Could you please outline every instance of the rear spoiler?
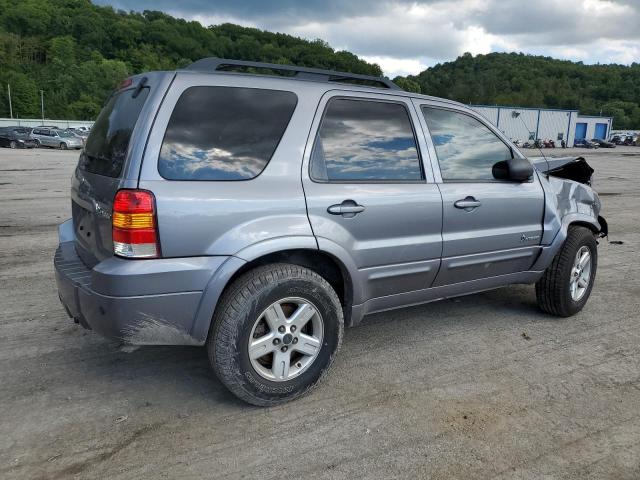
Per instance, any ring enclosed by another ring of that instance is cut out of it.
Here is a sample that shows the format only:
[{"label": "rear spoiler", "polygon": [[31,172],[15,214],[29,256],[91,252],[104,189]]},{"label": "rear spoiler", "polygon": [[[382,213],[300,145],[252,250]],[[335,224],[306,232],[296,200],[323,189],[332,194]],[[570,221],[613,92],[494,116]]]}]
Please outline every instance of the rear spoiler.
[{"label": "rear spoiler", "polygon": [[591,185],[591,180],[594,170],[586,161],[583,157],[574,157],[552,158],[545,159],[544,157],[530,157],[529,159],[537,170],[541,172],[556,177],[576,181],[587,185]]}]

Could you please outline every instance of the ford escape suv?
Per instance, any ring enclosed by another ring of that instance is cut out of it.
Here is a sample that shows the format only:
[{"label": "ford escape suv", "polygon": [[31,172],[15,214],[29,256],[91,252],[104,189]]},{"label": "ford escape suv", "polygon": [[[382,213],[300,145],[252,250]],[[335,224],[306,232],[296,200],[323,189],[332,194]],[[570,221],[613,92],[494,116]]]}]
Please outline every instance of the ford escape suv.
[{"label": "ford escape suv", "polygon": [[553,315],[570,316],[583,309],[593,287],[597,263],[597,238],[608,233],[597,194],[590,188],[592,169],[580,157],[542,162],[526,159],[500,131],[471,109],[456,102],[405,92],[386,79],[313,69],[210,58],[175,72],[152,72],[128,78],[109,99],[90,133],[71,181],[72,218],[59,226],[59,245],[54,260],[59,297],[74,321],[107,337],[134,344],[206,345],[214,372],[234,394],[253,405],[273,405],[297,398],[315,385],[328,370],[341,343],[344,325],[356,325],[367,314],[476,292],[515,283],[534,284],[541,309]]}]

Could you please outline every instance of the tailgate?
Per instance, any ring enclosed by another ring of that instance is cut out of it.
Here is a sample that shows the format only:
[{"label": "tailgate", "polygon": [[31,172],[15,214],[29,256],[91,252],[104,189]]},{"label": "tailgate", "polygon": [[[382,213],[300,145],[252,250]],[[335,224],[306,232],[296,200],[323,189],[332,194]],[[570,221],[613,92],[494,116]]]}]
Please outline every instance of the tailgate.
[{"label": "tailgate", "polygon": [[135,126],[151,89],[145,85],[146,76],[136,82],[126,81],[127,88],[113,94],[99,115],[88,137],[73,178],[71,191],[73,224],[76,237],[76,250],[85,264],[90,267],[102,260],[113,255],[112,228],[112,208],[115,194],[125,183],[122,178],[128,160],[129,144]]}]

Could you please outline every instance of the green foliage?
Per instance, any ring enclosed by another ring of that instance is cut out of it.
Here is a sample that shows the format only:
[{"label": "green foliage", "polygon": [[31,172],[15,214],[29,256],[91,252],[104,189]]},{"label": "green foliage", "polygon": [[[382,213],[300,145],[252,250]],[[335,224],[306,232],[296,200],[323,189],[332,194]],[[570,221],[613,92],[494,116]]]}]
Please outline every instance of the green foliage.
[{"label": "green foliage", "polygon": [[[106,98],[122,79],[132,74],[154,70],[170,70],[183,67],[197,59],[210,56],[306,66],[381,76],[380,66],[365,62],[350,52],[334,51],[324,40],[307,41],[288,35],[228,24],[205,27],[197,22],[175,18],[158,11],[127,12],[94,5],[88,0],[0,0],[0,116],[9,116],[6,84],[11,82],[14,114],[21,117],[40,116],[39,90],[44,91],[47,118],[94,119]],[[465,103],[514,105],[535,107],[576,108],[585,114],[614,115],[616,128],[640,128],[640,65],[589,65],[530,55],[498,53],[474,56],[467,53],[452,62],[437,65],[415,76],[397,77],[394,81],[405,90],[454,99]]]},{"label": "green foliage", "polygon": [[[11,85],[12,108],[15,116],[19,115],[24,118],[33,117],[39,117],[40,111],[39,92],[35,83],[29,76],[20,72],[10,71],[4,72],[0,73],[0,81],[4,91],[6,92],[7,84]],[[9,111],[8,96],[3,94],[2,102],[0,107]]]},{"label": "green foliage", "polygon": [[393,81],[401,88],[406,91],[417,93],[421,93],[421,87],[418,82],[408,78],[397,76]]},{"label": "green foliage", "polygon": [[50,118],[94,119],[108,96],[121,80],[132,74],[154,70],[170,70],[183,67],[200,58],[212,56],[290,64],[374,75],[382,74],[378,65],[368,63],[349,52],[335,51],[323,40],[307,41],[288,35],[228,24],[205,27],[199,23],[175,18],[158,11],[126,12],[94,5],[88,0],[0,0],[0,116],[9,116],[6,84],[11,83],[14,117],[40,116],[39,90],[44,90],[46,116]]},{"label": "green foliage", "polygon": [[614,128],[640,128],[640,64],[635,63],[630,66],[618,65],[585,65],[580,62],[562,61],[547,57],[526,55],[521,53],[496,53],[473,56],[467,52],[454,61],[436,65],[415,76],[410,76],[405,79],[417,82],[424,94],[447,98],[470,104],[503,105],[575,109],[586,115],[605,115],[614,117]]}]

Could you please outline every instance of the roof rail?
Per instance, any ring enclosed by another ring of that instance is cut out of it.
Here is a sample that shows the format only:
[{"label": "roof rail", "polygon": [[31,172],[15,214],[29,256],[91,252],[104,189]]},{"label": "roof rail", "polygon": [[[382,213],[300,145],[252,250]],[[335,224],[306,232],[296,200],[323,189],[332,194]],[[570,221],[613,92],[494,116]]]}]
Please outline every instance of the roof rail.
[{"label": "roof rail", "polygon": [[399,90],[403,90],[388,78],[320,69],[278,64],[260,62],[226,59],[214,57],[209,57],[198,60],[186,67],[186,70],[205,71],[233,71],[235,67],[239,67],[272,70],[282,72],[292,72],[291,78],[330,82],[362,84],[368,86]]}]

